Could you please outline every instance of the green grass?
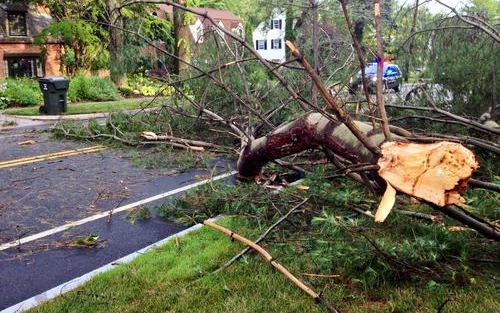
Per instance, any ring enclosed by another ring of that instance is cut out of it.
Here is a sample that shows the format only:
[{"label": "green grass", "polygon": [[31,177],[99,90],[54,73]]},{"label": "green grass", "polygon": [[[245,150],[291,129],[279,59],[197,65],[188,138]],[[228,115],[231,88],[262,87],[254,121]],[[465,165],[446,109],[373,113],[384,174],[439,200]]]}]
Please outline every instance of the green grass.
[{"label": "green grass", "polygon": [[[247,256],[219,274],[210,274],[243,247],[239,242],[232,242],[224,235],[205,226],[199,230],[139,257],[130,263],[121,265],[92,279],[83,286],[33,309],[32,312],[327,312],[324,308],[316,303],[255,254]],[[342,312],[435,312],[446,299],[451,299],[442,312],[498,312],[500,308],[498,298],[500,294],[497,287],[478,278],[475,283],[464,287],[450,287],[437,284],[403,284],[392,288],[384,287],[374,290],[364,290],[354,283],[345,283],[345,276],[338,279],[308,278],[301,275],[307,266],[301,259],[286,257],[278,260],[314,289],[321,292]],[[247,220],[231,218],[216,222],[251,238],[255,238],[255,231],[251,231]],[[280,253],[279,249],[271,249],[273,254]]]},{"label": "green grass", "polygon": [[[104,113],[116,111],[138,109],[145,106],[151,107],[160,106],[164,100],[164,98],[157,99],[151,105],[150,103],[154,98],[134,98],[132,99],[126,99],[114,101],[100,102],[92,102],[68,104],[68,111],[64,114],[79,114],[100,113]],[[39,112],[39,106],[35,107],[13,108],[4,110],[5,114],[15,115],[30,116],[40,115]]]}]

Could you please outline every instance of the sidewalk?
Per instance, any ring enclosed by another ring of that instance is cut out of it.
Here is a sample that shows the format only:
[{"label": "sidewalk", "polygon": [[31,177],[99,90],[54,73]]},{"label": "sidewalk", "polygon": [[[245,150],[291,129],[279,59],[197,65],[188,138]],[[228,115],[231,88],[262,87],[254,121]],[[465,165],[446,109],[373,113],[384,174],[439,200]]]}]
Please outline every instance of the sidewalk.
[{"label": "sidewalk", "polygon": [[13,130],[19,128],[32,127],[47,126],[53,124],[49,121],[45,120],[41,120],[31,119],[25,116],[21,117],[20,116],[8,115],[0,113],[0,131],[5,132],[3,131],[8,131]]},{"label": "sidewalk", "polygon": [[[11,115],[0,112],[0,131],[6,131],[18,128],[25,127],[50,126],[54,124],[59,121],[68,120],[82,121],[94,119],[104,119],[109,117],[111,113],[95,113],[85,114],[63,115],[36,115],[32,116],[16,115]],[[149,108],[147,109],[135,109],[126,111],[122,111],[127,114],[132,114],[137,113],[141,111],[148,112],[159,109],[161,108]]]}]

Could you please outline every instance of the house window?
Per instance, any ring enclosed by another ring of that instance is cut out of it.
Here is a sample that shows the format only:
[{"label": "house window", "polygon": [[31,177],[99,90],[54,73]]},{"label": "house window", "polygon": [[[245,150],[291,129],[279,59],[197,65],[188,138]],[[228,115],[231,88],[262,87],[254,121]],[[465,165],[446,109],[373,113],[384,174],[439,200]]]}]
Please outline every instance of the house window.
[{"label": "house window", "polygon": [[24,76],[29,77],[42,77],[43,75],[42,67],[42,63],[38,57],[10,57],[5,59],[4,64],[5,66],[7,77],[20,77]]},{"label": "house window", "polygon": [[281,49],[282,47],[282,40],[280,39],[272,39],[271,42],[271,49]]},{"label": "house window", "polygon": [[271,29],[282,29],[282,20],[280,19],[278,20],[272,20],[271,25]]},{"label": "house window", "polygon": [[256,50],[267,50],[267,41],[265,40],[256,40]]},{"label": "house window", "polygon": [[27,36],[26,16],[25,12],[8,12],[7,14],[8,26],[8,32],[9,36]]}]

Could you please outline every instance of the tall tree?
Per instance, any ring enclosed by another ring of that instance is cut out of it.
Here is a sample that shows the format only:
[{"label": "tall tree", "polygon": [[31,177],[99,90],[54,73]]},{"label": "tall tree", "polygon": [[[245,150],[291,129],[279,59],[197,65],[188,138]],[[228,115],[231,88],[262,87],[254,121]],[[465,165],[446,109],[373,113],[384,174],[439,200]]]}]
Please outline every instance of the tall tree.
[{"label": "tall tree", "polygon": [[124,59],[124,36],[123,32],[124,26],[124,19],[120,12],[119,8],[121,4],[119,0],[107,0],[106,4],[108,12],[109,20],[108,32],[109,32],[110,72],[111,79],[118,87],[126,85],[127,81]]},{"label": "tall tree", "polygon": [[[174,70],[176,74],[180,75],[186,72],[189,66],[185,63],[190,61],[189,43],[190,41],[190,31],[188,25],[190,15],[183,10],[174,7],[173,12],[173,19],[175,42],[175,54],[177,58],[174,63]],[[187,0],[176,0],[175,2],[180,5],[185,6],[187,5]]]},{"label": "tall tree", "polygon": [[[415,31],[416,30],[416,26],[418,14],[419,6],[419,0],[415,0],[415,7],[413,13],[412,23],[409,35],[411,36]],[[403,74],[405,83],[406,82],[408,82],[409,74],[410,63],[410,59],[406,58],[404,65],[404,69]],[[411,40],[409,46],[409,53],[411,56],[414,52],[414,40]]]},{"label": "tall tree", "polygon": [[[319,29],[318,24],[318,10],[319,0],[309,0],[311,6],[312,12],[312,45],[313,65],[314,71],[319,75],[319,50],[318,33]],[[316,106],[318,102],[318,91],[316,85],[312,82],[312,88],[311,92],[312,96],[312,103]]]}]

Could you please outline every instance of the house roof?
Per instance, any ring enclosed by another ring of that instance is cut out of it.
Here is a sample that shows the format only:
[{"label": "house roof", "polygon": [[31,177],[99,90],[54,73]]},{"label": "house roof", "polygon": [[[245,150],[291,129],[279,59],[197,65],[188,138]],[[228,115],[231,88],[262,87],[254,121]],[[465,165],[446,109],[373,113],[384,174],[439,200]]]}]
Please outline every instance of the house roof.
[{"label": "house roof", "polygon": [[[212,18],[216,20],[230,21],[235,22],[242,22],[242,19],[231,12],[226,10],[220,10],[208,8],[192,8],[192,10],[198,13],[202,14],[206,13]],[[173,15],[173,7],[170,5],[162,4],[158,4],[159,9],[164,12],[157,12],[158,16],[164,16],[166,15],[161,13],[165,12],[171,19]],[[200,19],[203,17],[196,16]]]},{"label": "house roof", "polygon": [[6,11],[24,11],[24,12],[28,11],[29,8],[27,4],[20,2],[15,2],[7,1],[6,3],[0,4],[0,9],[2,9]]}]

